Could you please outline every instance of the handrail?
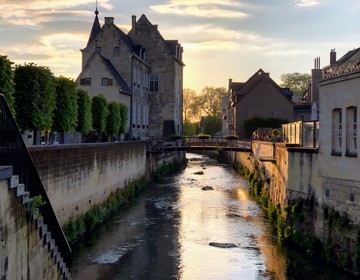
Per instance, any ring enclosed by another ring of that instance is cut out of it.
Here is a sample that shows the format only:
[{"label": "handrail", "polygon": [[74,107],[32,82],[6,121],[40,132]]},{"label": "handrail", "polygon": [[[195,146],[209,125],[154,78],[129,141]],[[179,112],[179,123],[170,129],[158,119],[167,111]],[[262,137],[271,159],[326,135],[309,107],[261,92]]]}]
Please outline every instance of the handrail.
[{"label": "handrail", "polygon": [[43,217],[44,221],[47,225],[52,237],[55,241],[55,243],[65,262],[69,265],[71,256],[71,250],[64,233],[60,225],[45,189],[39,176],[27,147],[17,126],[15,120],[5,99],[4,95],[0,94],[0,165],[9,165],[13,166],[13,173],[19,176],[19,182],[25,185],[26,191],[30,191],[30,196],[33,197],[41,195],[43,200],[44,204],[39,207],[39,214]]}]

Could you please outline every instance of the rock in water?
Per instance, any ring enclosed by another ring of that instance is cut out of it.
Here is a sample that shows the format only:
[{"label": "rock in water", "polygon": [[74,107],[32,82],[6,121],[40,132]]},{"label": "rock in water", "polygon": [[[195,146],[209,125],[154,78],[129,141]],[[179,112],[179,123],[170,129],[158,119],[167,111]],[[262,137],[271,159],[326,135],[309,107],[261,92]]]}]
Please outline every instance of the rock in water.
[{"label": "rock in water", "polygon": [[222,248],[230,248],[239,247],[233,243],[222,243],[214,242],[210,242],[209,245],[212,246]]},{"label": "rock in water", "polygon": [[214,190],[213,187],[209,186],[204,186],[206,187],[202,187],[202,190],[208,191],[206,190]]}]

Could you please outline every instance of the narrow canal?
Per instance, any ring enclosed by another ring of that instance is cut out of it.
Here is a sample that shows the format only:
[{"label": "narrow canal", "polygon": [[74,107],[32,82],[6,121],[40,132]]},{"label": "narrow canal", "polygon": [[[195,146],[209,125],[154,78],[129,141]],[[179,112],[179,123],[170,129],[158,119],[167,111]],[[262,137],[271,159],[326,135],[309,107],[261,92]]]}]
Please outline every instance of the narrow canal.
[{"label": "narrow canal", "polygon": [[[254,279],[258,280],[273,279],[285,280],[296,279],[351,279],[327,267],[311,263],[298,254],[281,248],[265,219],[260,208],[249,196],[247,182],[227,166],[201,155],[188,154],[189,163],[186,169],[161,183],[149,186],[133,203],[107,221],[104,225],[85,237],[73,246],[74,255],[72,267],[73,279],[89,280],[94,279],[111,279],[160,280],[164,279],[195,280],[201,279],[212,280]],[[220,248],[208,245],[212,242],[232,243],[238,246],[233,248]],[[211,186],[214,190],[201,190],[206,186]],[[195,174],[202,171],[203,175]]]}]

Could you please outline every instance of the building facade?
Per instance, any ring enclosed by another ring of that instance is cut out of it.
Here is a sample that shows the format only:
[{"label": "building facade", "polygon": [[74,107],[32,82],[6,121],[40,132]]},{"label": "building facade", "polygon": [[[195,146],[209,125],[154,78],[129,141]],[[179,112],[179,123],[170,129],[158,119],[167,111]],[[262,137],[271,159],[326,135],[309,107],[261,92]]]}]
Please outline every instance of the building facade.
[{"label": "building facade", "polygon": [[338,60],[336,60],[336,52],[332,50],[333,60],[330,60],[330,65],[323,68],[323,80],[319,82],[320,92],[320,100],[321,108],[319,118],[320,124],[319,139],[320,143],[319,162],[327,163],[319,165],[319,176],[323,178],[323,198],[326,203],[339,211],[348,213],[352,220],[360,223],[360,209],[359,205],[360,197],[360,179],[359,175],[356,171],[360,169],[359,153],[357,131],[358,109],[360,106],[360,97],[359,93],[360,85],[360,49],[356,49],[347,53],[347,54]]},{"label": "building facade", "polygon": [[240,138],[249,137],[249,135],[245,135],[244,124],[245,121],[252,118],[274,118],[285,119],[290,122],[293,121],[293,114],[294,108],[291,99],[292,93],[289,89],[279,87],[270,77],[269,73],[266,73],[260,68],[246,83],[233,83],[231,79],[229,82],[229,88],[228,92],[230,96],[231,110],[230,115],[233,115],[233,118],[227,117],[229,120],[228,125],[229,131],[234,130]]},{"label": "building facade", "polygon": [[145,139],[151,137],[160,137],[182,133],[182,99],[183,79],[182,46],[176,41],[165,41],[158,30],[156,25],[152,25],[143,14],[137,23],[136,16],[132,16],[132,29],[127,35],[115,25],[113,17],[106,17],[102,27],[98,18],[98,13],[96,9],[94,21],[87,45],[82,51],[82,70],[76,81],[79,87],[88,91],[91,97],[102,94],[110,101],[120,102],[126,105],[129,111],[127,130],[129,139]]}]

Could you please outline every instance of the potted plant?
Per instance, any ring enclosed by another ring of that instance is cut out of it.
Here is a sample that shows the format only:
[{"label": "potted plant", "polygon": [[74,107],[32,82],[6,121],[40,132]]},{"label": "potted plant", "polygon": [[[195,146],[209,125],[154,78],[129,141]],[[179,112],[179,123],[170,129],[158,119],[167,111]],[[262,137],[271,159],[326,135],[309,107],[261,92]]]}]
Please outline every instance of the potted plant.
[{"label": "potted plant", "polygon": [[210,135],[204,134],[200,134],[199,133],[198,138],[202,140],[209,139],[210,137]]},{"label": "potted plant", "polygon": [[279,141],[280,136],[281,134],[279,130],[277,129],[272,129],[271,134],[272,137],[276,142]]}]

